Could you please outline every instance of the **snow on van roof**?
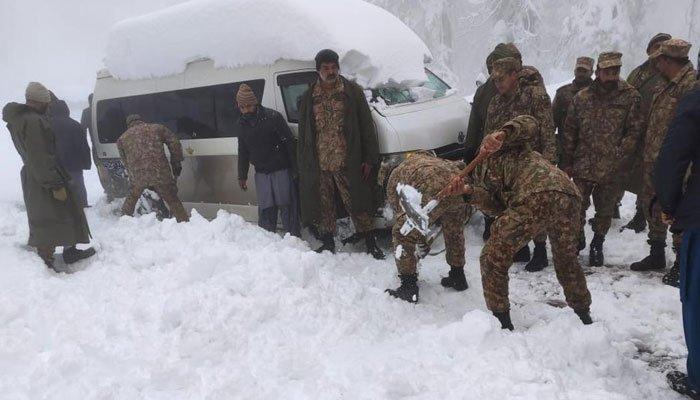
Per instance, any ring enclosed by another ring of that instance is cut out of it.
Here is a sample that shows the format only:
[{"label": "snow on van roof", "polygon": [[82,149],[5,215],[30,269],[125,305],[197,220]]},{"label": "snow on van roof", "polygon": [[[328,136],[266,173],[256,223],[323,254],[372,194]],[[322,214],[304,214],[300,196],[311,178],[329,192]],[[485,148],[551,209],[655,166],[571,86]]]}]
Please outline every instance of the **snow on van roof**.
[{"label": "snow on van roof", "polygon": [[212,58],[216,67],[237,67],[247,65],[270,65],[279,59],[298,60],[313,60],[318,50],[332,48],[340,55],[342,73],[365,87],[374,87],[386,84],[408,84],[425,81],[424,65],[432,56],[424,42],[409,28],[386,10],[361,0],[194,0],[159,11],[119,22],[112,28],[107,48],[105,63],[111,74],[120,79],[139,79],[167,76],[183,72],[189,62],[203,58]]}]

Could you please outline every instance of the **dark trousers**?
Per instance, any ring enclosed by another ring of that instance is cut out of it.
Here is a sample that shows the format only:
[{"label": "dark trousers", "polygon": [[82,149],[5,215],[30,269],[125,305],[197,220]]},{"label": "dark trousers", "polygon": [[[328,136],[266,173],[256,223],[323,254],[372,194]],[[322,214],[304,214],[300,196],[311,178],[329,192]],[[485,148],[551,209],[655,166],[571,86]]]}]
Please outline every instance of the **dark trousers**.
[{"label": "dark trousers", "polygon": [[680,293],[682,305],[683,326],[688,353],[687,363],[688,381],[689,386],[696,390],[700,390],[700,228],[685,230],[680,251]]},{"label": "dark trousers", "polygon": [[76,200],[80,207],[84,208],[88,206],[87,195],[86,189],[84,181],[83,170],[76,171],[68,171],[71,177],[71,180],[68,185],[74,195]]}]

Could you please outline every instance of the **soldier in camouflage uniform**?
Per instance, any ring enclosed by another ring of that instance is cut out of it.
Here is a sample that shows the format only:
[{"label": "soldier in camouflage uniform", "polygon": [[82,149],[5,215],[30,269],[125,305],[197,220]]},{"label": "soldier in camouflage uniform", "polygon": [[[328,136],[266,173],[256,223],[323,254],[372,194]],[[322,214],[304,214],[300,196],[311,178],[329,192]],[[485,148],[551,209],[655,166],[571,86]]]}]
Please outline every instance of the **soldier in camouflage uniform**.
[{"label": "soldier in camouflage uniform", "polygon": [[[183,156],[181,144],[174,134],[165,125],[144,123],[139,115],[133,114],[127,117],[127,130],[117,141],[120,156],[129,176],[130,191],[123,205],[122,210],[122,215],[132,215],[138,200],[144,190],[148,188],[154,191],[163,199],[178,222],[184,222],[189,221],[189,217],[177,195],[177,188],[175,179],[180,175]],[[162,145],[166,144],[170,153],[170,162],[169,164]]]},{"label": "soldier in camouflage uniform", "polygon": [[498,216],[492,227],[492,235],[483,248],[480,259],[483,289],[487,307],[500,321],[504,329],[513,329],[509,311],[508,284],[508,271],[513,262],[513,255],[536,234],[546,231],[551,241],[555,271],[569,306],[573,308],[584,324],[592,323],[589,312],[591,299],[583,272],[577,259],[577,246],[579,230],[579,212],[581,199],[577,188],[566,175],[539,153],[531,150],[531,145],[539,133],[540,123],[532,117],[524,115],[517,117],[486,137],[480,150],[491,155],[467,177],[466,184],[457,177],[452,180],[449,193],[453,195],[462,194],[470,195],[473,203],[481,209]]},{"label": "soldier in camouflage uniform", "polygon": [[[631,265],[631,269],[637,271],[660,270],[666,267],[665,251],[667,232],[667,226],[661,221],[661,211],[658,203],[654,201],[655,193],[652,180],[652,174],[657,157],[679,100],[695,86],[697,80],[693,66],[687,57],[692,44],[680,39],[671,39],[661,43],[658,49],[650,56],[660,73],[669,81],[660,92],[655,95],[651,104],[647,128],[644,140],[643,161],[644,180],[642,191],[642,198],[645,214],[649,228],[648,239],[650,246],[650,254],[642,260]],[[681,235],[675,235],[674,243],[678,244]]]},{"label": "soldier in camouflage uniform", "polygon": [[[437,195],[464,166],[463,162],[455,162],[441,159],[427,152],[421,151],[411,156],[394,169],[388,180],[386,198],[394,211],[396,219],[392,232],[396,263],[402,285],[396,290],[386,290],[393,296],[411,302],[418,302],[417,269],[418,257],[416,247],[425,255],[431,244],[424,236],[415,229],[406,234],[401,232],[407,217],[400,205],[397,190],[399,184],[412,186],[421,193],[424,206]],[[461,196],[445,198],[430,214],[430,225],[441,224],[446,246],[446,260],[450,268],[449,275],[441,280],[441,285],[460,291],[466,290],[468,286],[464,273],[465,257],[464,226],[467,216],[465,202]]]},{"label": "soldier in camouflage uniform", "polygon": [[[492,76],[499,92],[491,101],[488,108],[485,132],[491,132],[496,130],[513,118],[520,115],[530,115],[538,121],[537,135],[533,137],[532,149],[539,152],[544,158],[552,163],[556,163],[556,143],[550,98],[541,83],[541,79],[535,78],[539,73],[524,71],[520,61],[514,58],[505,58],[494,62]],[[532,261],[527,243],[516,255],[515,260],[521,262],[529,262],[526,266],[526,270],[532,272],[542,270],[548,265],[545,235],[539,234],[534,237],[535,249]]]},{"label": "soldier in camouflage uniform", "polygon": [[635,88],[619,78],[622,54],[615,52],[604,52],[599,55],[595,81],[587,88],[582,90],[574,97],[569,109],[565,124],[566,135],[563,142],[561,168],[572,177],[582,196],[581,218],[580,247],[585,246],[584,226],[586,213],[592,195],[596,213],[592,223],[594,236],[590,245],[589,265],[594,266],[602,266],[604,262],[603,243],[610,227],[618,194],[618,177],[620,167],[624,161],[632,157],[640,139],[644,126],[644,119],[641,113],[641,97]]},{"label": "soldier in camouflage uniform", "polygon": [[[626,224],[623,228],[633,230],[638,233],[642,232],[646,227],[641,192],[643,176],[642,165],[643,132],[638,148],[633,151],[634,156],[627,164],[622,167],[620,176],[621,188],[618,200],[619,204],[626,190],[637,195],[635,215],[630,222]],[[651,60],[647,59],[644,63],[633,70],[627,78],[627,82],[638,90],[641,96],[641,111],[646,125],[652,100],[655,95],[661,91],[668,81],[659,72]],[[652,38],[648,44],[646,51],[648,56],[656,51],[662,42],[671,39],[671,35],[664,33],[659,33]]]},{"label": "soldier in camouflage uniform", "polygon": [[552,106],[554,123],[557,130],[557,141],[559,160],[561,162],[562,145],[564,134],[564,124],[569,106],[574,96],[580,91],[590,86],[593,81],[591,77],[593,73],[594,61],[591,57],[579,57],[576,61],[574,73],[575,77],[572,83],[560,87],[556,92]]}]

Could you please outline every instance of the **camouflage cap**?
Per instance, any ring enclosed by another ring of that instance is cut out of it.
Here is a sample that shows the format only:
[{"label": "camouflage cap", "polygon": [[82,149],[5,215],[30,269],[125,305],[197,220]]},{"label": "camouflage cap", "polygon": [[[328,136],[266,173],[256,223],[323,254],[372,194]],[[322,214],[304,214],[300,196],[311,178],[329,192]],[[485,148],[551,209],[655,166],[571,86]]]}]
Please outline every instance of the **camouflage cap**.
[{"label": "camouflage cap", "polygon": [[622,66],[622,54],[618,52],[604,52],[599,55],[597,65],[597,69],[603,69]]},{"label": "camouflage cap", "polygon": [[657,44],[671,39],[673,37],[669,34],[665,33],[659,33],[654,36],[653,36],[649,42],[646,50],[648,55],[649,54],[652,47]]},{"label": "camouflage cap", "polygon": [[595,62],[593,58],[589,57],[580,57],[576,59],[576,64],[575,69],[581,68],[585,69],[588,71],[593,71],[594,65]]},{"label": "camouflage cap", "polygon": [[511,72],[518,71],[522,69],[522,65],[520,61],[515,58],[511,57],[506,57],[493,62],[493,66],[491,76],[492,79],[497,80],[501,79],[504,76]]},{"label": "camouflage cap", "polygon": [[142,119],[142,117],[138,114],[131,114],[127,116],[126,121],[127,126],[130,126],[132,123],[143,120]]},{"label": "camouflage cap", "polygon": [[656,58],[662,55],[672,58],[682,59],[687,58],[690,49],[692,45],[684,40],[680,39],[669,39],[669,40],[662,42],[658,49],[650,55],[650,58]]}]

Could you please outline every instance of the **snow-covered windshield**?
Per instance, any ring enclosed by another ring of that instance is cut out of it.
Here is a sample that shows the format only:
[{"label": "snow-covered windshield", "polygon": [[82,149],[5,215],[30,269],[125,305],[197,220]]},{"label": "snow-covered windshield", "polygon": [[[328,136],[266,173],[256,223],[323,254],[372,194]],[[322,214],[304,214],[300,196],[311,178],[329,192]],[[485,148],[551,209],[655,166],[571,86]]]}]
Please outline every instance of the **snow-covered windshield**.
[{"label": "snow-covered windshield", "polygon": [[425,68],[426,80],[421,84],[416,86],[403,88],[397,87],[385,87],[372,90],[372,97],[371,101],[376,102],[379,98],[388,105],[392,105],[410,103],[429,100],[437,98],[444,97],[450,89],[450,86],[429,70]]}]

